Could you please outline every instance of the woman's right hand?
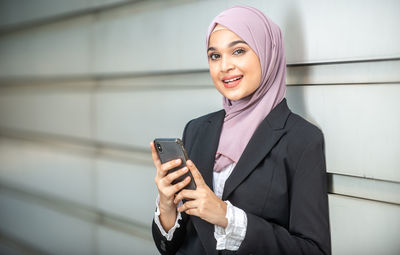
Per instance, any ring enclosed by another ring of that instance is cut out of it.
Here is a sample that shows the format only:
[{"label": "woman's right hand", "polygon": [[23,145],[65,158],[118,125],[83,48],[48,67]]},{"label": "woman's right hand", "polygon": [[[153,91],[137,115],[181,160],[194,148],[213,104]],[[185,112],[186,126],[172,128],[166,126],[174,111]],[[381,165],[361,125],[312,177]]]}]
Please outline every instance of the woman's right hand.
[{"label": "woman's right hand", "polygon": [[152,158],[157,171],[155,178],[155,182],[157,187],[160,198],[159,209],[160,207],[160,221],[165,231],[167,231],[174,226],[176,220],[177,212],[177,206],[174,202],[175,194],[183,188],[190,183],[190,177],[186,177],[184,180],[173,185],[172,182],[177,178],[188,172],[188,168],[186,166],[179,170],[168,174],[168,171],[180,165],[182,161],[179,159],[170,161],[163,164],[162,165],[153,142],[151,142],[150,145],[152,153]]}]

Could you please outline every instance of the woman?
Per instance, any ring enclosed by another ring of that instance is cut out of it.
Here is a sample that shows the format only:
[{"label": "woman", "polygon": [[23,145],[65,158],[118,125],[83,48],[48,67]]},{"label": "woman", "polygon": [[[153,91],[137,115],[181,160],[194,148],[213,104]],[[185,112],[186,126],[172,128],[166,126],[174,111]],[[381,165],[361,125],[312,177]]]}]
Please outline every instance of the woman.
[{"label": "woman", "polygon": [[[161,165],[153,144],[151,144],[153,159],[157,172],[155,179],[159,194],[152,230],[156,245],[162,254],[330,254],[330,239],[323,135],[319,129],[288,109],[285,97],[286,88],[285,81],[286,65],[280,28],[256,8],[245,6],[234,6],[219,14],[212,22],[209,28],[206,42],[210,73],[217,90],[223,95],[224,110],[212,113],[190,121],[185,127],[183,140],[190,159],[182,170],[167,175],[169,169],[177,166],[181,163],[173,161]],[[190,182],[189,177],[177,184],[171,185],[172,181],[190,170],[197,186],[196,190],[181,189]]]}]

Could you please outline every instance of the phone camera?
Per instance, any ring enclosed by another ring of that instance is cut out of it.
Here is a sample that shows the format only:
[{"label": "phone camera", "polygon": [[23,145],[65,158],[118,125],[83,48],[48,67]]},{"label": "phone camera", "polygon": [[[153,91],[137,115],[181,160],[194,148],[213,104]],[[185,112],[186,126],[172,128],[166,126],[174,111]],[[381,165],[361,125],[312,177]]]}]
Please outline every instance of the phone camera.
[{"label": "phone camera", "polygon": [[162,152],[162,148],[161,144],[157,143],[156,146],[157,150],[161,153]]}]

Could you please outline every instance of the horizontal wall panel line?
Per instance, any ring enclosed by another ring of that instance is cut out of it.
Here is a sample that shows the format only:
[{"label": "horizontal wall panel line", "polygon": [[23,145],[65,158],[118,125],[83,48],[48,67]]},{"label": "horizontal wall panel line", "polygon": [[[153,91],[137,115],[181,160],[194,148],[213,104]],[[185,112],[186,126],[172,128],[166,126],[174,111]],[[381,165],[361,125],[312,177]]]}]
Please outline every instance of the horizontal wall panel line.
[{"label": "horizontal wall panel line", "polygon": [[[93,143],[80,144],[75,146],[72,142],[67,143],[65,140],[56,140],[54,135],[47,139],[43,134],[40,138],[21,134],[18,137],[14,135],[12,139],[5,137],[1,138],[0,142],[4,141],[9,143],[29,141],[35,146],[45,146],[53,150],[65,151],[79,155],[85,154],[89,157],[97,157],[108,158],[112,160],[137,164],[152,165],[150,150],[143,150],[139,152],[124,146],[118,147],[107,148],[107,144]],[[396,204],[400,204],[400,182],[389,180],[370,178],[363,176],[358,176],[333,173],[328,170],[328,191],[333,194],[337,194],[361,198],[371,200]]]},{"label": "horizontal wall panel line", "polygon": [[127,0],[120,2],[103,4],[99,6],[91,7],[90,6],[86,8],[82,9],[49,16],[16,23],[12,24],[4,25],[0,26],[0,36],[5,36],[8,34],[25,30],[33,29],[41,26],[45,25],[75,18],[85,15],[94,14],[110,10],[132,4],[133,3],[142,1],[144,0]]},{"label": "horizontal wall panel line", "polygon": [[[53,196],[35,191],[17,187],[12,185],[0,182],[0,192],[19,199],[54,210],[63,214],[71,216],[95,224],[99,225],[140,238],[151,241],[152,239],[150,227],[144,226],[143,224],[132,221],[119,216],[109,214],[88,206],[69,201]],[[336,196],[350,197],[358,199],[399,206],[400,204],[370,199],[350,195],[338,194],[329,193]]]},{"label": "horizontal wall panel line", "polygon": [[333,174],[333,175],[345,178],[355,178],[362,179],[368,181],[378,181],[387,183],[400,184],[400,182],[398,181],[388,180],[376,178],[364,177],[366,176],[361,177],[347,174],[332,172],[330,173]]},{"label": "horizontal wall panel line", "polygon": [[[40,76],[0,77],[0,87],[7,90],[22,87],[45,88],[54,87],[58,88],[67,87],[71,89],[95,88],[99,87],[104,88],[112,88],[121,87],[147,89],[155,89],[178,88],[183,87],[187,88],[194,87],[200,88],[205,87],[212,87],[213,83],[207,69],[200,69],[196,70],[186,70],[142,72],[108,73],[98,74],[78,75]],[[400,83],[400,59],[396,58],[394,59],[376,60],[353,62],[332,63],[299,65],[288,65],[287,72],[287,85],[336,85],[341,84],[345,85],[356,84],[389,84]]]},{"label": "horizontal wall panel line", "polygon": [[24,188],[18,187],[14,185],[0,181],[0,192],[40,205],[70,216],[78,218],[85,221],[100,225],[147,240],[152,240],[150,227],[138,222],[119,216],[108,213],[86,205],[71,201],[33,190],[29,190]]},{"label": "horizontal wall panel line", "polygon": [[32,246],[31,244],[27,244],[26,242],[8,234],[0,232],[0,247],[3,245],[9,248],[14,251],[15,251],[15,254],[34,255],[45,255],[50,254],[46,252],[37,247]]},{"label": "horizontal wall panel line", "polygon": [[400,205],[400,182],[393,181],[383,180],[339,174],[333,173],[328,173],[328,189],[329,193],[347,196],[382,202]]},{"label": "horizontal wall panel line", "polygon": [[[9,129],[0,127],[0,143],[2,139],[7,142],[25,143],[30,143],[34,145],[49,147],[63,151],[72,152],[76,154],[86,154],[92,156],[100,156],[109,157],[125,161],[129,161],[133,163],[138,163],[153,164],[151,159],[150,152],[151,154],[150,148],[137,147],[133,146],[104,142],[97,142],[92,140],[81,138],[41,132],[26,130]],[[400,182],[392,180],[386,179],[372,178],[364,176],[347,175],[342,173],[332,173],[336,175],[346,177],[358,178],[366,180],[373,180],[398,184],[400,184]]]},{"label": "horizontal wall panel line", "polygon": [[50,147],[59,151],[94,157],[102,157],[124,162],[147,165],[152,164],[150,149],[145,149],[133,146],[104,142],[97,142],[92,140],[81,138],[62,135],[45,133],[25,130],[5,129],[0,127],[0,140],[8,141],[12,141],[24,143],[29,143],[38,146]]},{"label": "horizontal wall panel line", "polygon": [[[20,91],[24,92],[29,91],[36,93],[40,91],[47,92],[55,91],[68,93],[69,92],[76,92],[87,91],[95,93],[100,88],[102,92],[106,92],[135,91],[163,91],[178,90],[182,91],[195,90],[206,90],[210,89],[214,90],[215,88],[213,84],[196,85],[189,85],[189,81],[187,86],[183,85],[135,85],[132,84],[122,85],[111,82],[104,85],[96,86],[94,85],[91,87],[72,85],[64,86],[58,86],[54,84],[37,84],[36,86],[31,83],[30,84],[10,85],[0,85],[0,92],[3,90],[4,93],[17,93]],[[350,85],[348,86],[355,85],[400,85],[400,79],[399,81],[383,82],[362,82],[354,83],[356,82],[348,83],[301,83],[293,84],[287,83],[286,86],[301,86],[299,87],[311,86]]]},{"label": "horizontal wall panel line", "polygon": [[320,86],[339,85],[389,85],[391,84],[396,85],[400,85],[400,79],[399,81],[383,82],[360,82],[342,83],[313,83],[295,84],[288,84],[286,85],[293,86]]},{"label": "horizontal wall panel line", "polygon": [[287,64],[287,67],[303,66],[320,65],[342,64],[360,63],[375,62],[397,61],[399,61],[400,60],[400,56],[395,56],[393,57],[377,58],[357,59],[349,60],[329,61],[308,62],[304,63],[291,63]]},{"label": "horizontal wall panel line", "polygon": [[95,74],[75,75],[61,75],[31,76],[6,76],[0,77],[0,85],[12,83],[34,83],[32,84],[41,83],[50,83],[64,81],[80,81],[95,80],[93,81],[102,80],[111,80],[125,78],[150,78],[160,76],[170,76],[190,74],[207,73],[208,75],[208,69],[194,69],[190,70],[177,70],[161,71],[139,72],[130,72],[108,73]]},{"label": "horizontal wall panel line", "polygon": [[328,192],[329,195],[333,195],[336,196],[352,198],[361,200],[374,202],[379,203],[385,204],[388,205],[400,206],[400,204],[398,203],[393,203],[391,202],[378,200],[374,199],[366,198],[358,196],[354,196],[346,194],[334,193],[330,193]]}]

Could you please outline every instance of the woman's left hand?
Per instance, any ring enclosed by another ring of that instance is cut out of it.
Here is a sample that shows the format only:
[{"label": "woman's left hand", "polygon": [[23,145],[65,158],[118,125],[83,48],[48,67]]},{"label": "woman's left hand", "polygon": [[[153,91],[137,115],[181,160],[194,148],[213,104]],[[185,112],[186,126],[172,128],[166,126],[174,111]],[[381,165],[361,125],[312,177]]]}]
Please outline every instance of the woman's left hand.
[{"label": "woman's left hand", "polygon": [[225,228],[227,226],[228,222],[225,216],[226,216],[227,204],[218,197],[216,195],[208,186],[205,182],[203,178],[197,168],[191,160],[188,160],[186,165],[191,172],[197,187],[196,190],[183,189],[177,194],[173,203],[177,204],[183,199],[187,200],[183,205],[178,208],[178,211],[188,213],[186,214],[197,216],[208,222],[212,224],[218,225]]}]

